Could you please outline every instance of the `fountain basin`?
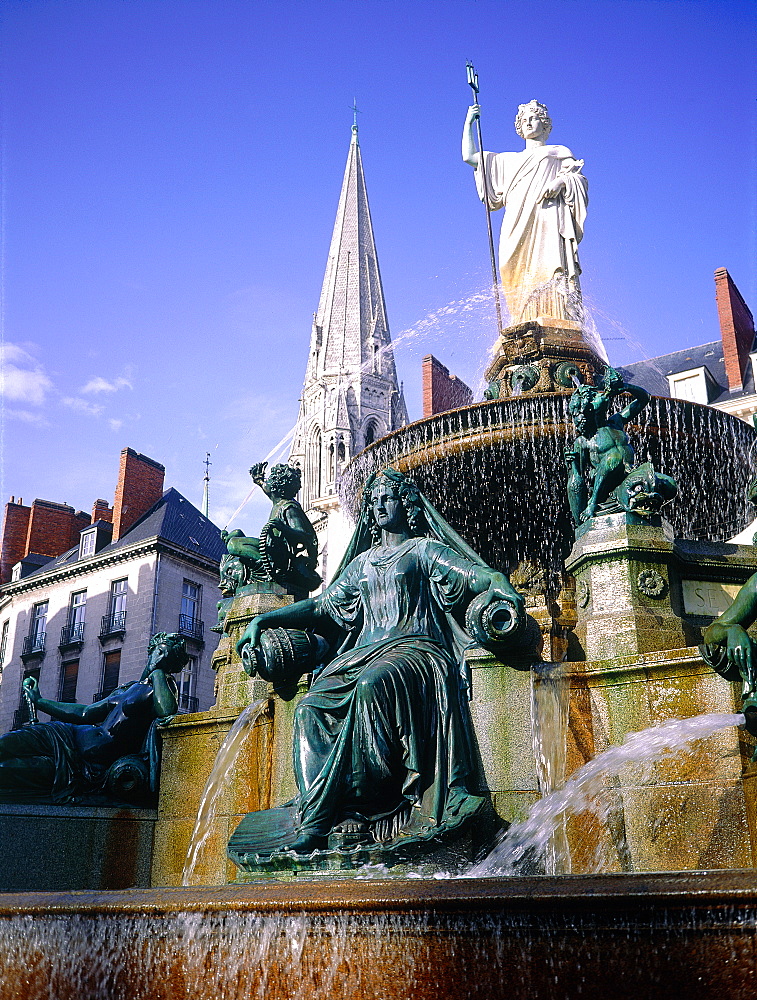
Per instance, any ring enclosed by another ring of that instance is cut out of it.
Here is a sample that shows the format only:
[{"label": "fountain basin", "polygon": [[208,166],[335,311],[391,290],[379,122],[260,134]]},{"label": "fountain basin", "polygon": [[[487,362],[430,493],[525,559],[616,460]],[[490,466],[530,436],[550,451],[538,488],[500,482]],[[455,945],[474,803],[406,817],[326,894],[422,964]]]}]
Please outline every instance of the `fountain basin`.
[{"label": "fountain basin", "polygon": [[412,998],[427,998],[573,996],[637,1000],[641,996],[753,997],[757,911],[754,870],[663,874],[459,880],[319,880],[206,888],[135,890],[125,892],[8,894],[0,899],[0,998],[87,1000],[149,997],[153,1000],[248,998]]},{"label": "fountain basin", "polygon": [[[408,425],[365,448],[344,470],[341,490],[346,507],[355,515],[361,487],[370,474],[391,465],[410,475],[447,520],[490,565],[509,570],[527,562],[544,574],[543,591],[556,593],[563,578],[563,562],[573,544],[574,532],[567,501],[564,450],[576,436],[566,410],[570,392],[516,396],[444,412]],[[676,537],[727,540],[743,529],[753,518],[744,494],[752,473],[751,451],[757,439],[756,429],[726,412],[683,400],[656,397],[628,428],[638,463],[651,461],[658,471],[674,476],[679,486],[678,497],[663,509]]]}]

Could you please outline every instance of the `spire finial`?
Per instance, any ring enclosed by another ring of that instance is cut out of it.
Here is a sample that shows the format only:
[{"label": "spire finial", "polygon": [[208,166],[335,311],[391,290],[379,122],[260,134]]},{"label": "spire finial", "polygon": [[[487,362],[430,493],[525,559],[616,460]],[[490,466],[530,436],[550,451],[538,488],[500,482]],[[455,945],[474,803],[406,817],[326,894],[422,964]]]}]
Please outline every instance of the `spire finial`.
[{"label": "spire finial", "polygon": [[356,104],[356,98],[353,97],[353,105],[350,107],[353,112],[353,116],[352,133],[355,138],[357,138],[358,131],[357,114],[361,113]]},{"label": "spire finial", "polygon": [[210,460],[210,453],[206,451],[206,459],[204,460],[205,470],[203,495],[202,512],[206,518],[209,516],[209,482],[210,478],[209,473],[209,468],[212,463]]}]

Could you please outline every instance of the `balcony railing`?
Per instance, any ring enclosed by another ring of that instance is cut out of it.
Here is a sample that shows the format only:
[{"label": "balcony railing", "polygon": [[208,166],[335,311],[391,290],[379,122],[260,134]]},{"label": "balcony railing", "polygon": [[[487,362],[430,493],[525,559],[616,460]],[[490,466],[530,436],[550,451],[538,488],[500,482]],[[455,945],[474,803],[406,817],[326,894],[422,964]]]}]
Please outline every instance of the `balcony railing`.
[{"label": "balcony railing", "polygon": [[179,617],[179,633],[199,641],[203,641],[204,635],[204,622],[190,616],[181,614]]},{"label": "balcony railing", "polygon": [[61,632],[61,637],[59,645],[62,647],[78,644],[82,644],[84,640],[84,633],[85,625],[82,621],[81,623],[70,624],[62,627]]},{"label": "balcony railing", "polygon": [[112,614],[108,615],[102,617],[102,621],[100,633],[101,638],[125,632],[126,610]]},{"label": "balcony railing", "polygon": [[40,632],[24,637],[22,651],[22,658],[30,658],[44,655],[45,648],[46,632]]},{"label": "balcony railing", "polygon": [[199,702],[197,697],[188,695],[184,693],[179,693],[178,702],[179,711],[187,713],[193,713],[197,711]]}]

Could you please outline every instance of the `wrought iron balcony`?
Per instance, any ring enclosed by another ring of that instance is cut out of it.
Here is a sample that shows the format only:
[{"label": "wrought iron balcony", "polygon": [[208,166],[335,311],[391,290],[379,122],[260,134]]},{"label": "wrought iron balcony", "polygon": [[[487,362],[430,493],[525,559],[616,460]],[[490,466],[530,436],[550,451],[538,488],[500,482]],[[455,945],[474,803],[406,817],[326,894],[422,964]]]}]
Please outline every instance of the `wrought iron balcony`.
[{"label": "wrought iron balcony", "polygon": [[81,623],[70,624],[62,627],[61,632],[61,637],[59,645],[61,647],[80,645],[84,642],[84,633],[85,625],[82,621]]},{"label": "wrought iron balcony", "polygon": [[43,656],[45,651],[46,632],[40,632],[27,636],[24,638],[21,656],[23,660]]},{"label": "wrought iron balcony", "polygon": [[181,614],[179,617],[179,626],[178,630],[181,635],[187,636],[201,642],[204,641],[204,622],[190,616]]},{"label": "wrought iron balcony", "polygon": [[117,634],[123,634],[125,630],[126,611],[123,611],[101,617],[102,621],[100,633],[100,639],[105,638]]},{"label": "wrought iron balcony", "polygon": [[188,695],[183,693],[179,693],[178,702],[179,711],[186,713],[193,713],[197,711],[199,702],[197,697]]}]

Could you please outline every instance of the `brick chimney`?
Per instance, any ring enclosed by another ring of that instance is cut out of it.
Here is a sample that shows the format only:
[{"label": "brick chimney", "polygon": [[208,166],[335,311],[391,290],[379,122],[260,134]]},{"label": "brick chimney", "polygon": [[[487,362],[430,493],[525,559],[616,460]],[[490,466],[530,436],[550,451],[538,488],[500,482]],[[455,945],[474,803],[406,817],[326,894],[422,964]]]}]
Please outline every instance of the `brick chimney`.
[{"label": "brick chimney", "polygon": [[755,338],[755,328],[752,314],[725,267],[715,270],[716,299],[724,356],[726,372],[730,390],[738,390],[743,388],[743,375]]},{"label": "brick chimney", "polygon": [[165,471],[163,465],[129,448],[121,450],[119,477],[113,507],[112,522],[114,526],[113,542],[119,538],[145,513],[162,497]]},{"label": "brick chimney", "polygon": [[51,557],[59,555],[78,543],[80,530],[90,523],[87,515],[82,512],[77,512],[69,505],[39,499],[35,499],[31,505],[25,547],[25,555],[32,552]]},{"label": "brick chimney", "polygon": [[454,375],[432,355],[428,355],[423,358],[422,365],[423,417],[428,417],[436,413],[472,404],[473,399],[473,392],[467,385]]},{"label": "brick chimney", "polygon": [[24,505],[20,499],[17,504],[12,496],[10,502],[6,504],[0,546],[0,583],[8,583],[11,578],[12,567],[26,555],[26,540],[28,531],[31,508]]},{"label": "brick chimney", "polygon": [[0,552],[0,582],[4,583],[10,580],[13,565],[31,553],[54,558],[78,544],[80,531],[90,523],[89,515],[80,511],[76,512],[70,505],[35,499],[30,507],[17,503],[13,499],[6,505]]},{"label": "brick chimney", "polygon": [[91,519],[92,523],[98,520],[113,523],[113,509],[109,504],[107,500],[97,499],[94,503],[92,508]]}]

